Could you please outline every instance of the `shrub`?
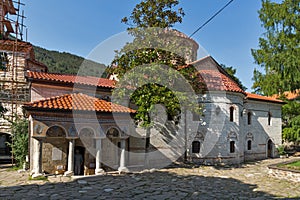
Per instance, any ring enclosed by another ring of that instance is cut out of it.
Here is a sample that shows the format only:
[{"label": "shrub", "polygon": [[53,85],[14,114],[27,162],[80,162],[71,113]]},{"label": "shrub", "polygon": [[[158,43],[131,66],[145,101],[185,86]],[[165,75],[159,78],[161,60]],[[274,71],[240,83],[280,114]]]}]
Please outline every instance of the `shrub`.
[{"label": "shrub", "polygon": [[11,142],[7,144],[11,147],[12,150],[12,153],[16,162],[17,166],[21,167],[25,161],[28,154],[28,121],[25,119],[17,119],[16,121],[12,123],[12,129]]}]

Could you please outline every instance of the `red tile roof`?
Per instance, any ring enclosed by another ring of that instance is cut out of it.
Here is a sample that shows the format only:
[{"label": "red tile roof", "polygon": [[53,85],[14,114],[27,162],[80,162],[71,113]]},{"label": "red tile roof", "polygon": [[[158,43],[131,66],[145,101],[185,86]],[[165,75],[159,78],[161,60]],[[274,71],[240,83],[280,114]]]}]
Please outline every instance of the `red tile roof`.
[{"label": "red tile roof", "polygon": [[15,41],[13,40],[0,40],[0,50],[9,51],[13,51],[14,49],[15,48],[15,51],[28,53],[29,52],[33,51],[33,47],[30,43],[26,42],[20,41],[17,42],[17,49],[15,46],[14,48],[14,45]]},{"label": "red tile roof", "polygon": [[81,111],[87,111],[106,112],[129,113],[135,113],[136,111],[132,109],[116,104],[109,102],[93,97],[80,93],[75,93],[71,94],[68,94],[61,96],[54,97],[41,100],[30,103],[25,103],[24,108],[28,110],[33,109],[59,110],[66,111],[70,111],[74,110]]},{"label": "red tile roof", "polygon": [[205,88],[203,89],[214,91],[225,91],[236,92],[245,94],[245,93],[234,80],[232,80],[222,67],[210,56],[208,56],[189,64],[184,67],[194,67],[197,69],[200,80],[205,84]]},{"label": "red tile roof", "polygon": [[285,102],[281,100],[280,100],[270,97],[263,96],[255,94],[249,93],[245,93],[248,95],[244,98],[251,100],[254,100],[267,101],[275,103],[280,103],[284,104]]},{"label": "red tile roof", "polygon": [[[300,89],[295,90],[297,91],[291,92],[284,92],[283,95],[286,99],[291,100],[298,99],[296,98],[300,97]],[[280,95],[276,94],[271,97],[273,98],[280,98]]]},{"label": "red tile roof", "polygon": [[237,83],[233,81],[233,80],[224,74],[217,70],[200,70],[198,71],[200,79],[204,81],[205,86],[208,91],[228,91],[233,92],[244,93],[244,91],[239,87]]},{"label": "red tile roof", "polygon": [[55,74],[39,72],[28,71],[27,74],[27,78],[31,79],[32,80],[38,80],[55,82],[64,83],[78,84],[94,86],[110,88],[115,88],[115,81],[107,79],[89,76],[79,76],[73,75]]}]

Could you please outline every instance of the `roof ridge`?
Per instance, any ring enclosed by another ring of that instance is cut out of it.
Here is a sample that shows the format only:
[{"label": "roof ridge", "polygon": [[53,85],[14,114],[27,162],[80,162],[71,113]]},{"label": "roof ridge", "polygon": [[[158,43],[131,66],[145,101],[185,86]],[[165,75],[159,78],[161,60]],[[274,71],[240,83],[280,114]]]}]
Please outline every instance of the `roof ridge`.
[{"label": "roof ridge", "polygon": [[32,71],[28,70],[26,76],[28,78],[34,80],[45,80],[54,82],[65,83],[77,84],[86,85],[90,85],[99,87],[114,88],[115,86],[115,81],[105,78],[93,76],[84,76],[78,75],[64,74],[56,73],[40,72]]},{"label": "roof ridge", "polygon": [[82,93],[69,93],[63,95],[47,98],[35,101],[30,103],[27,103],[23,106],[27,109],[47,109],[72,110],[92,111],[99,112],[109,112],[130,113],[134,113],[137,111],[136,110],[129,108],[125,106],[106,101],[105,100]]}]

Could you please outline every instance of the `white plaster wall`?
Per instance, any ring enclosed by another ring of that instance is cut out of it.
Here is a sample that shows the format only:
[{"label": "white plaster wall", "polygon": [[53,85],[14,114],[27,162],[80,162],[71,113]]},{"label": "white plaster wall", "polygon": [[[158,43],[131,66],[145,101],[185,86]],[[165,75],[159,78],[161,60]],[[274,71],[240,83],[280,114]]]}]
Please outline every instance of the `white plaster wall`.
[{"label": "white plaster wall", "polygon": [[[282,131],[281,108],[281,104],[270,103],[266,102],[249,100],[245,102],[245,108],[247,112],[251,112],[252,114],[251,124],[248,126],[247,115],[245,115],[244,119],[245,129],[245,133],[253,133],[253,147],[251,151],[247,151],[246,150],[247,154],[251,154],[253,155],[248,155],[249,159],[261,159],[267,157],[267,143],[270,138],[275,145],[273,155],[276,156],[276,151],[275,147],[279,146],[282,142]],[[271,114],[271,123],[272,124],[268,125],[268,115],[269,111]]]}]

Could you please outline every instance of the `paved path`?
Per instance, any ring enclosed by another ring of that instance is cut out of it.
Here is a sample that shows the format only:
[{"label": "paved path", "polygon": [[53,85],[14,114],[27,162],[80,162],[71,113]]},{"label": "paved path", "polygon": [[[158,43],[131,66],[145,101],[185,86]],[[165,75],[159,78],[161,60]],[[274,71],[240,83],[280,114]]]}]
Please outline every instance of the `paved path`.
[{"label": "paved path", "polygon": [[73,179],[63,177],[49,178],[49,181],[28,181],[28,173],[19,173],[6,169],[0,169],[0,199],[37,199],[41,200],[46,199],[153,199],[157,200],[162,199],[254,199],[293,198],[300,199],[300,183],[295,183],[287,181],[275,179],[268,176],[267,165],[283,161],[280,159],[273,159],[249,164],[245,164],[238,168],[192,167],[187,167],[164,169],[153,172],[133,174],[121,175],[114,174],[102,176],[84,177]]}]

